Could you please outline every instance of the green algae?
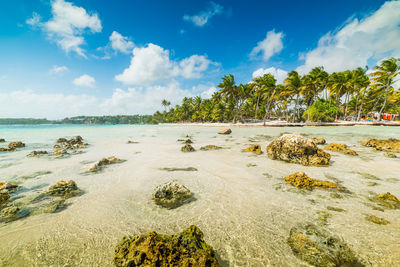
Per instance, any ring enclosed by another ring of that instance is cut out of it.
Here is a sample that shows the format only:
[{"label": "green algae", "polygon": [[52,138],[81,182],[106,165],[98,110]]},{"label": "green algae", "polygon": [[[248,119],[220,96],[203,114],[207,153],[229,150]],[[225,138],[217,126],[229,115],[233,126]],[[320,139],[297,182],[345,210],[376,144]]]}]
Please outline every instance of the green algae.
[{"label": "green algae", "polygon": [[166,167],[164,168],[159,168],[159,170],[168,171],[168,172],[181,171],[198,171],[198,169],[193,167],[180,168],[176,167]]},{"label": "green algae", "polygon": [[339,212],[344,212],[347,210],[340,208],[331,206],[327,206],[327,209],[332,211]]},{"label": "green algae", "polygon": [[386,225],[390,223],[390,222],[383,218],[378,217],[373,215],[367,215],[365,218],[365,220],[376,224],[382,225]]}]

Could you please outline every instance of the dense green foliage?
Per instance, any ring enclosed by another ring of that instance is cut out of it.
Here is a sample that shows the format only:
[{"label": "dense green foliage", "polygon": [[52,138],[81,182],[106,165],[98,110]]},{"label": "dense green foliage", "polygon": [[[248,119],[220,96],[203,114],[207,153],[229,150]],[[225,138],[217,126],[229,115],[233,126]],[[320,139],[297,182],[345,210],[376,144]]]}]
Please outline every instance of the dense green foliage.
[{"label": "dense green foliage", "polygon": [[0,125],[19,124],[26,124],[30,125],[37,124],[150,124],[154,123],[152,115],[119,115],[115,116],[79,116],[75,117],[67,118],[60,120],[35,119],[29,118],[24,119],[16,118],[0,118]]},{"label": "dense green foliage", "polygon": [[182,104],[169,108],[170,104],[166,99],[162,103],[165,109],[163,112],[158,111],[152,116],[160,122],[178,122],[182,121],[199,122],[219,122],[255,120],[282,119],[295,122],[300,121],[332,121],[337,119],[360,120],[363,114],[377,111],[379,120],[382,113],[400,114],[400,94],[397,82],[400,76],[400,59],[390,58],[382,61],[368,75],[367,68],[359,68],[328,74],[323,67],[315,67],[308,74],[302,75],[295,71],[289,73],[283,84],[277,84],[274,76],[268,73],[260,77],[254,78],[250,83],[237,85],[233,75],[225,75],[218,86],[220,90],[209,99],[203,99],[199,96],[193,97],[186,97],[182,100]]},{"label": "dense green foliage", "polygon": [[329,105],[329,103],[323,99],[319,99],[310,106],[309,109],[304,112],[302,116],[305,121],[308,117],[311,122],[316,122],[320,121],[325,122],[332,122],[334,121],[336,116],[339,115],[343,115],[343,113],[333,105]]}]

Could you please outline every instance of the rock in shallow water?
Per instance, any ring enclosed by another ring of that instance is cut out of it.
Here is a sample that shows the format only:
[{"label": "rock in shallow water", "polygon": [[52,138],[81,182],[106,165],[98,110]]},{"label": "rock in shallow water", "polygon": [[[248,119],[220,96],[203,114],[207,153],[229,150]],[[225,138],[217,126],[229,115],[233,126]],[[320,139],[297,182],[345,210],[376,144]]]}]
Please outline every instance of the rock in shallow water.
[{"label": "rock in shallow water", "polygon": [[369,199],[372,201],[378,204],[383,207],[390,209],[400,209],[400,201],[397,197],[392,194],[388,192],[387,193],[383,193],[378,195],[371,198]]},{"label": "rock in shallow water", "polygon": [[227,135],[232,133],[231,129],[225,129],[220,131],[219,130],[218,134],[223,134]]},{"label": "rock in shallow water", "polygon": [[20,141],[15,141],[17,142],[11,142],[9,143],[7,148],[0,148],[0,152],[9,152],[14,151],[18,148],[22,148],[25,147],[25,144]]},{"label": "rock in shallow water", "polygon": [[244,152],[252,152],[258,155],[260,155],[262,153],[261,148],[261,146],[259,145],[253,145],[247,148],[242,150]]},{"label": "rock in shallow water", "polygon": [[0,207],[7,202],[10,197],[9,193],[7,192],[0,192]]},{"label": "rock in shallow water", "polygon": [[202,230],[193,225],[178,235],[165,235],[159,234],[153,231],[145,235],[135,236],[125,236],[117,245],[115,249],[114,263],[117,267],[150,266],[208,266],[213,267],[220,266],[216,258],[213,248],[204,241]]},{"label": "rock in shallow water", "polygon": [[182,152],[193,152],[196,150],[189,144],[185,144],[187,145],[184,145],[181,149]]},{"label": "rock in shallow water", "polygon": [[390,139],[384,140],[374,139],[370,139],[362,141],[362,145],[369,147],[373,147],[375,150],[380,151],[396,152],[400,152],[400,139],[388,138]]},{"label": "rock in shallow water", "polygon": [[323,229],[313,224],[304,224],[291,228],[289,237],[287,241],[294,254],[299,258],[314,266],[326,267],[347,266],[357,266],[358,261],[353,252],[343,240],[338,237],[332,235]]},{"label": "rock in shallow water", "polygon": [[331,143],[325,147],[326,150],[337,151],[337,152],[341,152],[348,155],[353,155],[355,156],[359,154],[357,152],[353,150],[348,148],[347,145],[343,144],[335,143]]},{"label": "rock in shallow water", "polygon": [[330,154],[325,152],[321,149],[319,149],[313,141],[300,135],[296,134],[286,134],[271,142],[267,147],[267,153],[269,158],[276,160],[280,160],[293,163],[301,164],[307,166],[324,166],[329,165],[330,158]]},{"label": "rock in shallow water", "polygon": [[290,184],[299,188],[309,189],[310,190],[314,188],[333,189],[337,189],[341,190],[345,189],[342,186],[329,181],[323,181],[315,179],[313,179],[309,177],[303,172],[297,172],[295,173],[290,175],[284,178],[285,182],[289,183]]},{"label": "rock in shallow water", "polygon": [[49,187],[47,194],[53,196],[59,196],[67,198],[77,195],[80,191],[75,182],[72,180],[66,181],[68,180],[62,180]]},{"label": "rock in shallow water", "polygon": [[326,141],[325,139],[320,137],[315,137],[315,136],[310,139],[316,144],[319,145],[323,145],[327,142]]},{"label": "rock in shallow water", "polygon": [[199,149],[203,151],[216,150],[222,149],[223,148],[215,145],[205,145],[207,146],[203,146]]},{"label": "rock in shallow water", "polygon": [[46,155],[49,153],[46,151],[35,151],[35,150],[31,152],[26,156],[28,157],[32,157],[44,155]]},{"label": "rock in shallow water", "polygon": [[159,205],[165,208],[171,209],[176,208],[182,205],[187,202],[191,201],[193,196],[192,192],[184,186],[174,182],[170,182],[163,185],[158,186],[155,190],[153,195],[153,199],[157,205]]}]

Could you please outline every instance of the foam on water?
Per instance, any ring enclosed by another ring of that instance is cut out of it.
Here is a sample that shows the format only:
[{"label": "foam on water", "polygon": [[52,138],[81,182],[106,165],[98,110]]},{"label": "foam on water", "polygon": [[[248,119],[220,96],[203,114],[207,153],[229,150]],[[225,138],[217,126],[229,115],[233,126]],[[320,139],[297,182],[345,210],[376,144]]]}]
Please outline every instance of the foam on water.
[{"label": "foam on water", "polygon": [[[390,192],[400,198],[400,181],[396,182],[400,172],[400,158],[386,158],[381,152],[373,152],[371,148],[362,147],[359,141],[370,137],[381,138],[400,137],[400,127],[314,127],[292,128],[232,128],[233,132],[230,136],[216,135],[220,128],[193,126],[0,126],[0,137],[10,141],[23,141],[27,148],[13,152],[0,154],[0,181],[32,176],[23,180],[24,196],[40,192],[61,179],[73,179],[85,193],[80,196],[68,200],[68,208],[57,213],[39,215],[0,225],[0,264],[7,266],[63,266],[111,266],[115,245],[125,234],[138,235],[152,230],[168,234],[178,233],[195,223],[204,233],[206,242],[214,247],[222,265],[237,266],[307,266],[295,256],[287,243],[290,229],[296,224],[316,220],[319,211],[326,211],[327,206],[342,208],[345,212],[328,211],[333,215],[327,222],[326,229],[343,238],[364,264],[378,266],[394,266],[400,262],[400,229],[399,210],[376,211],[366,204],[371,191],[377,193]],[[329,142],[345,143],[358,152],[360,157],[355,157],[332,152],[332,164],[328,167],[308,167],[268,159],[265,153],[259,156],[241,152],[250,143],[249,138],[259,139],[263,152],[269,141],[256,136],[262,134],[277,138],[281,132],[294,132],[323,137]],[[331,197],[330,192],[318,190],[302,193],[283,182],[283,177],[298,171],[305,171],[309,177],[323,180],[336,179],[352,192],[341,199]],[[165,210],[155,205],[150,197],[157,185],[170,181],[176,181],[186,186],[195,194],[196,200],[173,210]],[[50,150],[58,137],[72,137],[80,134],[90,144],[85,153],[61,159],[51,159],[47,157],[31,158],[25,156],[32,150]],[[90,175],[81,175],[85,164],[113,155],[127,161],[123,163],[107,166],[101,173]],[[191,135],[196,152],[183,154],[180,150],[182,144],[176,140]],[[389,221],[389,225],[377,225],[365,220],[365,214],[382,217]],[[187,172],[167,172],[159,169],[168,167],[180,168],[193,167],[199,171]],[[209,144],[221,146],[222,150],[200,151],[200,147]],[[379,180],[367,180],[360,173],[374,174]],[[128,140],[138,141],[138,144],[127,144]],[[367,186],[370,181],[377,182],[376,186]],[[31,175],[37,172],[45,172],[40,175]]]}]

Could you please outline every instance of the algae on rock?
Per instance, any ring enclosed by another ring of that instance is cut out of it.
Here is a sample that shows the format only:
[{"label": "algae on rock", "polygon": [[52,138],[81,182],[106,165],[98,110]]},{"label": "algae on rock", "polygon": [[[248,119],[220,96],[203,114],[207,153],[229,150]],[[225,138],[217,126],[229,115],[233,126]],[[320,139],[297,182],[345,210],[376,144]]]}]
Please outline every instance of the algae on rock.
[{"label": "algae on rock", "polygon": [[400,203],[399,199],[395,196],[388,192],[387,193],[383,193],[370,198],[370,200],[383,207],[390,209],[400,209]]},{"label": "algae on rock", "polygon": [[253,145],[249,147],[246,147],[248,148],[241,150],[244,152],[252,152],[258,155],[260,155],[262,153],[261,148],[261,146],[259,145]]},{"label": "algae on rock", "polygon": [[390,222],[383,218],[378,217],[373,215],[368,215],[365,217],[365,221],[366,220],[373,223],[377,224],[386,225],[390,223]]},{"label": "algae on rock", "polygon": [[329,150],[339,152],[349,155],[357,156],[358,154],[357,152],[351,149],[349,149],[347,145],[343,144],[336,143],[332,143],[324,147],[326,148],[324,149]]},{"label": "algae on rock", "polygon": [[362,141],[362,145],[369,147],[373,147],[376,151],[398,152],[400,152],[400,139],[388,138],[390,139],[384,140],[374,139],[370,139]]},{"label": "algae on rock", "polygon": [[47,194],[53,196],[58,196],[66,198],[72,197],[78,195],[80,192],[79,188],[73,180],[68,180],[70,181],[64,180],[62,180],[49,187],[48,191],[47,189]]},{"label": "algae on rock", "polygon": [[317,146],[312,140],[297,134],[285,134],[270,143],[267,147],[267,151],[268,157],[274,160],[280,160],[293,163],[301,164],[307,166],[324,166],[329,165],[330,158],[330,154],[325,152],[317,147]]},{"label": "algae on rock", "polygon": [[193,195],[191,191],[184,186],[174,182],[170,182],[163,185],[158,186],[155,190],[153,195],[153,199],[157,205],[159,205],[165,208],[170,209],[176,208],[193,199]]},{"label": "algae on rock", "polygon": [[182,152],[193,152],[196,150],[189,144],[185,144],[187,145],[184,145],[181,149]]},{"label": "algae on rock", "polygon": [[340,238],[331,234],[325,230],[313,224],[304,224],[291,228],[289,237],[287,241],[293,252],[300,259],[314,266],[325,267],[348,266],[355,266],[358,262],[358,261],[355,255],[348,245]]},{"label": "algae on rock", "polygon": [[284,178],[285,182],[297,187],[306,189],[311,190],[314,188],[333,189],[341,191],[344,191],[345,189],[344,187],[338,184],[328,181],[324,181],[310,178],[303,172],[297,172],[295,173],[290,175]]},{"label": "algae on rock", "polygon": [[207,146],[203,146],[199,149],[203,151],[216,150],[222,149],[223,148],[215,145],[205,145]]},{"label": "algae on rock", "polygon": [[135,236],[125,236],[117,245],[115,249],[114,264],[118,267],[145,266],[204,266],[215,267],[220,266],[216,258],[213,248],[204,241],[202,230],[193,225],[178,235],[163,235],[152,231],[145,235]]}]

